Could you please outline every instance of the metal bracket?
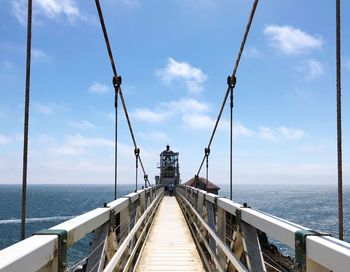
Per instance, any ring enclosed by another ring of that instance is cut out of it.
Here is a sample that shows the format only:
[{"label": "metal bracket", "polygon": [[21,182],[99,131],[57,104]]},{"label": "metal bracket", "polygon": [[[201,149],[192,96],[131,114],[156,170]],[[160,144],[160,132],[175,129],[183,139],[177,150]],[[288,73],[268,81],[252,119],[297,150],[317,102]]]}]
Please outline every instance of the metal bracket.
[{"label": "metal bracket", "polygon": [[129,218],[132,210],[132,202],[133,204],[132,199],[129,195],[128,198],[128,204]]},{"label": "metal bracket", "polygon": [[236,83],[236,77],[234,76],[235,77],[228,76],[227,79],[227,83],[230,89],[233,89],[235,87]]},{"label": "metal bracket", "polygon": [[[237,209],[235,213],[235,229],[238,230],[238,228],[241,222],[241,210]],[[243,203],[243,207],[242,205],[241,209],[248,208],[252,208],[246,204],[248,203]]]},{"label": "metal bracket", "polygon": [[240,226],[241,220],[241,210],[239,210],[237,209],[235,213],[235,228],[237,231],[239,224]]},{"label": "metal bracket", "polygon": [[113,83],[114,87],[118,90],[119,86],[120,87],[122,83],[122,77],[120,76],[113,76]]},{"label": "metal bracket", "polygon": [[295,232],[295,257],[296,271],[301,272],[306,272],[306,244],[307,236],[331,236],[331,234],[319,232],[309,229],[303,229]]},{"label": "metal bracket", "polygon": [[65,270],[67,263],[67,238],[68,234],[66,230],[60,229],[44,229],[32,234],[35,235],[57,235],[58,239],[58,271],[61,272],[65,271]]},{"label": "metal bracket", "polygon": [[115,230],[117,228],[116,219],[116,214],[114,210],[112,208],[110,211],[110,225],[111,225],[113,230]]},{"label": "metal bracket", "polygon": [[[114,231],[116,228],[116,214],[114,210],[112,208],[110,211],[110,217],[109,221],[110,223],[110,227],[111,225]],[[103,205],[103,208],[107,208],[109,209],[112,207],[108,206],[108,204],[106,201]]]}]

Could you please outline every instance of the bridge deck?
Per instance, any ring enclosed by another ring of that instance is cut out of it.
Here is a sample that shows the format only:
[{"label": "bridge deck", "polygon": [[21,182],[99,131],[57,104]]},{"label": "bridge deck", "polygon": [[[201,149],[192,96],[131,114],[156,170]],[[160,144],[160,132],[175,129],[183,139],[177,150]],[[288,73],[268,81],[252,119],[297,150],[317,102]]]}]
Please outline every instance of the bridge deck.
[{"label": "bridge deck", "polygon": [[178,204],[175,197],[164,196],[154,221],[147,240],[140,257],[136,271],[204,271],[202,263],[184,217]]}]

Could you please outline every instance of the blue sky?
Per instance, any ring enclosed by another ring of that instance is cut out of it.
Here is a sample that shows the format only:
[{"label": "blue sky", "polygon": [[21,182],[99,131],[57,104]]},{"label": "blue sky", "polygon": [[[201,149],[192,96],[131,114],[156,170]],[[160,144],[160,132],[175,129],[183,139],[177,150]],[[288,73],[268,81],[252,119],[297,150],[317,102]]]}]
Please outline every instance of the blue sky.
[{"label": "blue sky", "polygon": [[[234,184],[268,183],[336,184],[335,23],[335,1],[292,1],[270,0],[259,3],[238,73],[235,91],[234,126]],[[101,2],[118,71],[123,76],[123,90],[145,167],[151,179],[158,173],[156,166],[160,153],[167,144],[180,153],[181,180],[185,181],[196,174],[226,89],[226,77],[231,73],[253,1],[175,0],[164,1],[112,0]],[[54,0],[34,0],[34,11],[29,148],[28,183],[113,183],[113,153],[114,133],[112,75],[95,7],[94,1]],[[0,0],[0,183],[21,183],[25,68],[26,22],[26,0]],[[345,14],[350,7],[348,2],[343,1],[342,34],[344,180],[348,185],[350,167],[349,148],[349,91],[350,55],[346,50],[349,46],[349,17]],[[210,179],[219,184],[227,183],[229,175],[229,117],[227,108],[212,146],[210,158]],[[134,183],[134,157],[132,144],[124,116],[120,121],[119,158],[119,179],[121,183]]]}]

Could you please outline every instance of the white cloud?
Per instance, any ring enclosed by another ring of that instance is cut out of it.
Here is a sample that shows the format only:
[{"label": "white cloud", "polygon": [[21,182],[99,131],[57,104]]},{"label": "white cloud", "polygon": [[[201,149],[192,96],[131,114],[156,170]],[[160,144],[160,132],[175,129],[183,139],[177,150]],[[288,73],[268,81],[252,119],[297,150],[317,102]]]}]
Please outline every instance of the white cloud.
[{"label": "white cloud", "polygon": [[269,25],[264,28],[264,33],[270,40],[272,46],[277,49],[284,53],[289,54],[294,54],[303,53],[311,49],[321,49],[323,42],[322,38],[319,36],[313,36],[296,28],[289,26],[285,26]]},{"label": "white cloud", "polygon": [[5,136],[5,135],[0,134],[0,145],[5,145],[11,142],[11,139],[10,138]]},{"label": "white cloud", "polygon": [[300,150],[305,153],[315,154],[318,153],[324,153],[328,151],[329,151],[329,145],[327,144],[321,143],[317,144],[313,143],[307,143],[309,144],[304,144],[300,146]]},{"label": "white cloud", "polygon": [[153,124],[159,123],[171,117],[182,116],[183,120],[187,119],[183,116],[190,116],[193,118],[201,116],[205,112],[207,112],[209,108],[208,104],[199,101],[195,99],[181,98],[182,99],[166,102],[160,103],[156,110],[152,110],[147,108],[139,108],[133,111],[131,114],[135,119],[147,122]]},{"label": "white cloud", "polygon": [[185,112],[203,112],[208,111],[209,107],[208,104],[199,101],[195,99],[192,99],[182,98],[176,101],[171,101],[167,103],[162,103],[163,108],[168,108],[174,110],[172,111]]},{"label": "white cloud", "polygon": [[105,84],[99,82],[93,81],[90,86],[89,88],[89,92],[92,93],[103,94],[108,92],[110,88]]},{"label": "white cloud", "polygon": [[86,120],[82,120],[80,121],[73,121],[69,122],[70,125],[76,128],[81,129],[88,129],[96,127],[90,122]]},{"label": "white cloud", "polygon": [[263,55],[258,49],[253,46],[250,46],[245,49],[244,54],[246,57],[251,58],[258,59],[262,57]]},{"label": "white cloud", "polygon": [[46,60],[48,57],[48,55],[43,51],[39,49],[32,48],[31,53],[34,61],[35,60]]},{"label": "white cloud", "polygon": [[47,102],[43,102],[35,101],[35,99],[32,103],[34,110],[43,114],[47,115],[51,115],[55,113],[69,110],[69,107],[63,103],[58,103],[49,101]]},{"label": "white cloud", "polygon": [[147,122],[152,124],[161,122],[162,121],[166,119],[169,115],[169,113],[161,111],[157,112],[158,111],[153,111],[147,108],[138,108],[140,109],[136,109],[132,114],[132,115],[135,119]]},{"label": "white cloud", "polygon": [[206,114],[184,114],[182,117],[183,125],[184,125],[186,129],[196,130],[201,129],[207,130],[213,128],[214,124],[215,121],[208,115]]},{"label": "white cloud", "polygon": [[[80,13],[75,0],[33,0],[33,11],[34,23],[36,18],[45,17],[49,19],[54,20],[62,16],[68,19],[70,23],[75,22],[77,18],[81,17]],[[14,15],[22,25],[26,25],[27,21],[27,0],[12,0],[12,11]]]},{"label": "white cloud", "polygon": [[278,131],[282,136],[288,140],[298,140],[302,139],[305,135],[305,132],[301,129],[294,129],[286,127],[282,127],[282,126],[278,128]]},{"label": "white cloud", "polygon": [[22,25],[26,25],[27,17],[26,11],[27,9],[27,5],[26,7],[27,2],[24,0],[12,0],[12,12],[14,15]]},{"label": "white cloud", "polygon": [[[24,56],[26,55],[26,49],[27,49],[25,44],[12,42],[0,42],[0,50],[6,52],[6,54],[11,55],[16,54],[20,54]],[[32,60],[37,61],[45,61],[49,60],[50,56],[50,55],[45,52],[42,49],[34,48],[32,46],[31,53]],[[4,68],[9,70],[13,70],[17,68],[16,64],[10,61],[2,61],[4,62],[0,62],[0,68],[4,67]]]},{"label": "white cloud", "polygon": [[[181,128],[193,130],[206,130],[208,131],[213,129],[216,121],[209,113],[210,107],[207,103],[202,102],[195,99],[181,98],[182,99],[160,103],[159,107],[155,111],[145,108],[136,109],[132,114],[133,117],[139,120],[148,122],[154,124],[159,123],[170,118],[180,118],[181,121],[179,125]],[[239,122],[234,122],[233,132],[235,136],[250,136],[255,135],[253,131],[247,128]],[[222,131],[229,131],[230,126],[229,121],[225,119],[221,119],[218,129]]]},{"label": "white cloud", "polygon": [[207,78],[207,75],[203,73],[201,69],[194,67],[190,64],[186,62],[179,62],[172,58],[168,58],[168,63],[164,68],[158,69],[155,72],[156,76],[160,78],[165,84],[171,86],[174,81],[183,81],[189,93],[200,93],[203,89],[203,85]]},{"label": "white cloud", "polygon": [[311,59],[307,61],[308,66],[309,70],[309,76],[310,78],[314,78],[319,76],[323,74],[323,68],[322,64],[318,61]]},{"label": "white cloud", "polygon": [[143,138],[150,140],[163,141],[168,141],[170,139],[167,133],[165,133],[161,131],[155,130],[151,130],[153,131],[144,132],[140,132],[139,135]]},{"label": "white cloud", "polygon": [[249,137],[254,135],[254,132],[243,125],[239,122],[235,122],[233,126],[233,131],[234,135],[238,136],[242,136]]},{"label": "white cloud", "polygon": [[79,147],[105,147],[110,148],[114,147],[114,141],[106,138],[100,137],[86,137],[79,134],[75,134],[77,135],[69,136],[67,137],[68,141],[68,143],[74,146]]},{"label": "white cloud", "polygon": [[275,134],[274,130],[268,127],[260,126],[259,129],[259,136],[263,139],[272,141],[276,141],[277,140],[277,136]]},{"label": "white cloud", "polygon": [[300,140],[305,136],[305,132],[301,129],[295,129],[282,126],[276,128],[272,128],[263,126],[259,126],[259,134],[260,138],[270,141],[279,141],[283,140],[294,141]]},{"label": "white cloud", "polygon": [[180,98],[182,99],[166,102],[160,103],[156,110],[152,110],[147,108],[139,108],[133,111],[131,114],[135,119],[153,124],[159,123],[171,117],[182,116],[182,119],[185,120],[184,115],[192,116],[196,116],[201,114],[204,112],[208,111],[209,107],[207,104],[194,99]]},{"label": "white cloud", "polygon": [[38,102],[33,102],[33,105],[34,107],[37,111],[46,115],[51,115],[54,111],[52,106],[47,104],[45,104]]},{"label": "white cloud", "polygon": [[75,156],[85,154],[92,152],[96,149],[106,149],[112,151],[114,147],[114,141],[106,138],[100,137],[86,137],[80,134],[73,135],[69,135],[64,137],[63,143],[59,143],[55,140],[49,139],[46,141],[50,142],[51,149],[51,153],[57,156]]},{"label": "white cloud", "polygon": [[304,74],[306,79],[314,79],[320,76],[324,73],[324,69],[322,63],[319,62],[319,61],[312,59],[308,59],[308,60],[301,62],[297,68],[296,66],[296,70]]},{"label": "white cloud", "polygon": [[[112,183],[114,175],[114,140],[102,137],[92,137],[79,134],[73,135],[55,135],[54,137],[46,135],[33,136],[31,139],[32,152],[30,153],[31,157],[31,169],[29,179],[36,183],[91,183],[95,184],[100,183]],[[118,162],[118,172],[121,183],[131,183],[134,179],[134,175],[130,175],[135,170],[135,159],[132,144],[118,143],[118,151],[120,158]],[[20,150],[9,153],[6,157],[0,158],[0,183],[15,183],[19,180],[20,166]],[[150,177],[153,177],[156,173],[156,164],[159,152],[151,152],[142,148],[141,153],[146,170],[151,168],[147,166],[152,158],[152,167]],[[19,147],[21,145],[14,145]]]},{"label": "white cloud", "polygon": [[[193,114],[184,114],[182,117],[183,125],[186,129],[195,130],[203,130],[212,131],[216,122],[216,119],[212,118],[210,115],[201,113],[195,113]],[[244,126],[244,125],[237,121],[233,123],[233,135],[236,137],[240,136],[245,137],[249,137],[255,135],[254,131]],[[225,119],[221,119],[218,126],[218,130],[229,132],[230,130],[230,124],[229,120]]]}]

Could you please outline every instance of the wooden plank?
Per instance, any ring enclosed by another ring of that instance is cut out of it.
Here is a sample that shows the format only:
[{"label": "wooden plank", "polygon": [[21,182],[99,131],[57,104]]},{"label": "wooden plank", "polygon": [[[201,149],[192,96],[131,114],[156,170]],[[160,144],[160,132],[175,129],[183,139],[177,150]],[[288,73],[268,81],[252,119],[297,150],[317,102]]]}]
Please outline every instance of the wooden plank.
[{"label": "wooden plank", "polygon": [[164,196],[156,216],[149,235],[140,257],[136,271],[204,271],[202,263],[184,217],[177,202],[175,197],[168,196]]}]

